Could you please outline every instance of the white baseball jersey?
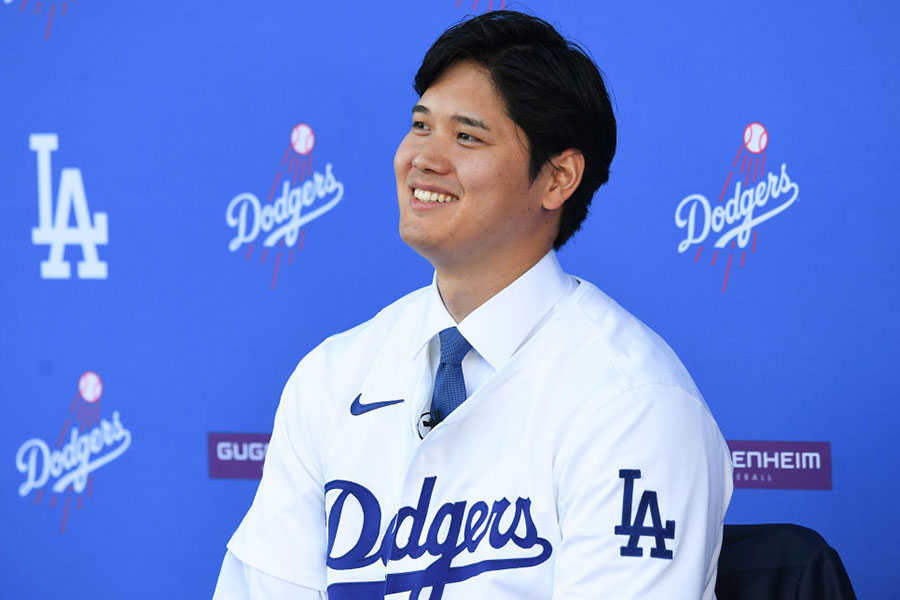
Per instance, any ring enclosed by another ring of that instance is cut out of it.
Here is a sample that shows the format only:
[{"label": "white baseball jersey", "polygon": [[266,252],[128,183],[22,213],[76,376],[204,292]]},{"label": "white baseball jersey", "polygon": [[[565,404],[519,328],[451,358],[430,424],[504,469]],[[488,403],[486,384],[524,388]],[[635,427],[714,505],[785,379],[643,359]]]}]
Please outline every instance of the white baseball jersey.
[{"label": "white baseball jersey", "polygon": [[469,398],[429,433],[421,423],[431,403],[437,332],[454,324],[433,284],[399,300],[359,327],[326,340],[303,359],[286,385],[276,417],[262,479],[253,505],[229,543],[229,552],[247,567],[278,580],[314,590],[327,590],[329,599],[649,599],[713,599],[723,520],[733,487],[728,449],[697,388],[671,349],[649,329],[589,283],[563,274],[553,253],[458,324],[459,329],[475,349],[463,362]]}]

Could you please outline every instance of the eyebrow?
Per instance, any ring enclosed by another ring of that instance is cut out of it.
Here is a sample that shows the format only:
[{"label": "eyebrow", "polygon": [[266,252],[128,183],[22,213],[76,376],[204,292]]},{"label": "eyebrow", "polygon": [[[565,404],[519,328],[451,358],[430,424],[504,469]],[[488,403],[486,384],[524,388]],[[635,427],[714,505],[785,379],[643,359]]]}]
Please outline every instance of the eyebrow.
[{"label": "eyebrow", "polygon": [[[451,117],[452,120],[468,126],[478,128],[490,132],[490,128],[482,121],[476,118],[457,114]],[[412,109],[412,113],[430,114],[431,111],[425,106],[417,103]]]}]

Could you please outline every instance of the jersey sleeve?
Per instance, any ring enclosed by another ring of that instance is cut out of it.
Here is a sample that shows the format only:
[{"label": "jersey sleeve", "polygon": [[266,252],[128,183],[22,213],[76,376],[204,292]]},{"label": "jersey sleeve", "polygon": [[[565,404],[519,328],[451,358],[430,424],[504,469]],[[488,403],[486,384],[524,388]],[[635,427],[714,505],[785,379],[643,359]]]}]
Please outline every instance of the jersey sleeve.
[{"label": "jersey sleeve", "polygon": [[261,572],[241,562],[229,551],[225,556],[215,591],[212,600],[327,600],[327,593],[293,584]]},{"label": "jersey sleeve", "polygon": [[629,599],[709,600],[713,598],[724,516],[732,491],[730,454],[720,432],[703,401],[674,386],[654,384],[633,388],[606,402],[585,397],[583,405],[596,407],[582,411],[560,445],[554,466],[561,539],[555,561],[553,600],[606,598]]},{"label": "jersey sleeve", "polygon": [[323,395],[315,390],[318,374],[311,368],[307,357],[300,364],[285,386],[276,415],[260,483],[252,505],[228,544],[229,551],[242,563],[256,570],[293,584],[317,590],[326,590],[326,534],[323,477],[319,454],[323,429],[321,406]]}]

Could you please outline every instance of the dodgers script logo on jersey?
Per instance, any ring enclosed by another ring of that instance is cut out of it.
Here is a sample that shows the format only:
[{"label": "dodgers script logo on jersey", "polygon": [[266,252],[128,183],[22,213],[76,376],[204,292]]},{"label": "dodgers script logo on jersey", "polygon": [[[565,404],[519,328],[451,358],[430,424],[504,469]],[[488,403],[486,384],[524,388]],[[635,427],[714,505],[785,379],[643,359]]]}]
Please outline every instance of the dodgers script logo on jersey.
[{"label": "dodgers script logo on jersey", "polygon": [[60,495],[65,497],[60,533],[65,532],[72,499],[76,497],[77,509],[81,510],[85,495],[89,497],[93,494],[94,472],[118,458],[129,448],[132,438],[131,433],[123,424],[119,411],[113,411],[110,419],[101,418],[101,397],[103,393],[103,383],[98,374],[88,370],[79,378],[77,391],[59,435],[54,444],[37,437],[26,440],[18,449],[15,459],[16,469],[25,476],[18,488],[18,495],[25,497],[35,490],[35,506],[41,505],[45,487],[49,486],[52,493],[49,503],[50,509],[55,509]]},{"label": "dodgers script logo on jersey", "polygon": [[323,172],[313,170],[313,150],[315,143],[315,135],[311,127],[305,123],[298,123],[291,131],[290,142],[285,151],[265,203],[261,203],[255,194],[247,192],[236,195],[226,207],[226,223],[233,231],[233,236],[228,245],[230,252],[236,252],[246,245],[244,257],[247,262],[251,259],[258,239],[262,236],[259,262],[264,265],[271,249],[277,249],[270,287],[275,289],[283,254],[286,249],[288,264],[293,264],[295,253],[303,250],[306,225],[333,209],[343,199],[344,185],[334,176],[332,163],[327,163]]},{"label": "dodgers script logo on jersey", "polygon": [[[92,220],[87,201],[81,170],[77,168],[63,168],[60,174],[54,211],[53,198],[51,154],[59,148],[59,137],[55,134],[32,134],[29,139],[30,149],[36,153],[37,171],[38,226],[32,230],[32,244],[49,246],[49,257],[40,263],[40,271],[42,279],[69,279],[71,275],[71,264],[64,259],[66,246],[81,246],[82,260],[77,263],[77,276],[81,279],[106,279],[108,275],[108,264],[99,258],[97,246],[108,244],[108,222],[106,213],[95,212]],[[74,209],[75,226],[68,225]]]},{"label": "dodgers script logo on jersey", "polygon": [[[744,268],[747,258],[748,247],[751,254],[756,252],[759,225],[781,214],[795,203],[799,195],[799,185],[790,179],[786,163],[781,163],[777,170],[766,172],[766,152],[769,142],[768,130],[760,123],[754,122],[745,127],[742,141],[715,206],[703,194],[691,194],[682,199],[675,210],[675,223],[685,236],[678,244],[678,253],[684,253],[694,246],[698,246],[694,259],[695,263],[699,262],[704,249],[704,243],[713,235],[711,265],[716,266],[720,252],[728,253],[722,290],[726,290],[733,260],[740,249],[740,268]],[[738,175],[730,188],[736,167]],[[724,199],[729,189],[733,190],[729,199]]]},{"label": "dodgers script logo on jersey", "polygon": [[[328,586],[330,600],[370,598],[383,598],[385,594],[409,592],[409,600],[417,600],[424,588],[431,588],[430,600],[441,599],[445,587],[489,571],[532,567],[546,561],[552,553],[552,544],[539,535],[531,513],[531,499],[518,497],[513,504],[508,498],[495,499],[489,507],[489,500],[445,502],[437,510],[429,524],[427,520],[437,477],[427,477],[423,481],[417,505],[401,507],[384,532],[380,532],[382,509],[375,495],[363,485],[351,481],[335,480],[325,484],[326,506],[331,499],[327,517],[328,530],[327,565],[332,570],[350,570],[365,567],[380,561],[383,565],[409,557],[416,560],[426,554],[434,559],[422,570],[399,573],[388,573],[384,581],[337,583]],[[362,524],[350,534],[352,546],[335,551],[336,539],[347,532],[339,530],[345,508],[349,499],[362,510]],[[497,550],[504,548],[511,544],[521,549],[521,556],[510,558],[492,558],[451,567],[451,562],[465,552],[471,555],[485,545]],[[401,527],[405,532],[407,521],[409,534],[404,540],[397,537]]]}]

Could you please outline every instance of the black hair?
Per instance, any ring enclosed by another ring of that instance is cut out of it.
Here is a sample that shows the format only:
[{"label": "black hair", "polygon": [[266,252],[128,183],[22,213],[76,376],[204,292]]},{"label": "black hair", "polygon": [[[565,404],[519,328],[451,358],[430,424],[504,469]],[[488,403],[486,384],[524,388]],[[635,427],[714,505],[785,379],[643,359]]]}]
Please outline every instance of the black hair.
[{"label": "black hair", "polygon": [[595,191],[608,180],[610,164],[616,149],[616,122],[609,96],[601,73],[593,61],[579,45],[564,38],[546,21],[523,13],[502,10],[488,12],[455,25],[444,32],[428,50],[414,79],[414,89],[420,96],[455,62],[472,59],[490,73],[495,89],[504,102],[507,114],[526,133],[529,150],[529,175],[533,183],[546,163],[566,149],[573,148],[584,154],[585,166],[581,183],[564,205],[559,230],[552,247],[559,249],[581,226]]}]

